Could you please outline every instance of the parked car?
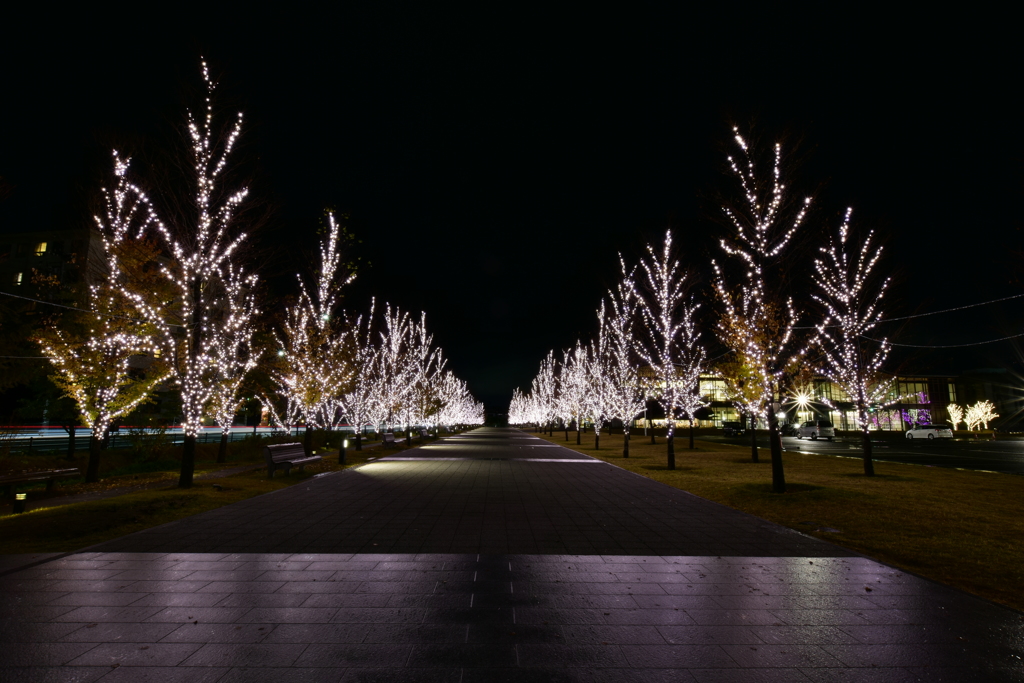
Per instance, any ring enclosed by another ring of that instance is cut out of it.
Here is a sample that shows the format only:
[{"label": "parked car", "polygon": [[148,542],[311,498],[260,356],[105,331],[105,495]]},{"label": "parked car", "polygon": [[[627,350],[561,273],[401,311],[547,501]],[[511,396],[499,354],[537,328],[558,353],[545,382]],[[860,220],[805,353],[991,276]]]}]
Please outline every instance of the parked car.
[{"label": "parked car", "polygon": [[815,420],[804,422],[797,431],[797,439],[809,438],[812,440],[816,440],[820,438],[824,438],[831,442],[835,436],[835,430],[833,424],[827,420]]},{"label": "parked car", "polygon": [[725,436],[742,436],[745,432],[744,423],[740,422],[723,422],[722,425]]},{"label": "parked car", "polygon": [[952,439],[953,435],[952,426],[944,423],[936,423],[932,424],[914,424],[911,429],[906,432],[906,439],[925,438],[930,440],[939,439]]}]

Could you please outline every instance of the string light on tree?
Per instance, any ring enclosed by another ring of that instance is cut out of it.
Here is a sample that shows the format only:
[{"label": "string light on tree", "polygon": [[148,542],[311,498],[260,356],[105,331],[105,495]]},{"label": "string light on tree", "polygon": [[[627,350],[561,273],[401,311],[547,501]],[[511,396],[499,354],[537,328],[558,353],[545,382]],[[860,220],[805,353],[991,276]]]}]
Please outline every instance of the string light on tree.
[{"label": "string light on tree", "polygon": [[850,240],[850,224],[852,209],[847,209],[838,231],[816,260],[813,278],[819,290],[811,295],[825,310],[824,320],[817,327],[814,343],[820,354],[816,369],[846,393],[855,407],[858,426],[862,432],[864,471],[868,477],[874,474],[869,426],[871,406],[892,404],[886,398],[888,387],[879,374],[891,348],[886,339],[874,340],[865,336],[882,321],[882,301],[891,279],[885,278],[875,286],[873,273],[884,249],[874,245],[874,233],[870,231],[858,248]]},{"label": "string light on tree", "polygon": [[660,251],[648,244],[646,258],[640,262],[644,276],[637,297],[646,332],[637,347],[641,358],[652,370],[648,388],[650,395],[656,399],[664,410],[667,424],[668,469],[675,469],[674,432],[677,415],[680,411],[692,423],[697,409],[703,405],[698,392],[700,374],[704,367],[706,356],[699,339],[695,315],[700,306],[686,295],[688,276],[674,254],[671,231],[668,230]]},{"label": "string light on tree", "polygon": [[[785,482],[777,417],[772,405],[784,394],[785,370],[806,350],[794,348],[793,331],[797,316],[792,300],[784,298],[778,276],[786,271],[779,260],[805,218],[812,199],[806,198],[793,209],[787,202],[786,188],[782,181],[782,151],[780,143],[773,146],[773,166],[767,179],[756,170],[754,151],[735,127],[734,138],[740,150],[739,158],[728,157],[729,165],[740,186],[742,199],[734,206],[722,206],[723,212],[732,228],[730,238],[721,240],[722,250],[736,262],[738,275],[735,283],[728,280],[723,269],[714,260],[715,292],[723,307],[718,329],[720,339],[735,354],[730,366],[735,374],[725,377],[733,394],[741,397],[750,413],[768,418],[774,491],[785,492]],[[771,287],[768,283],[768,272],[777,277]],[[754,440],[752,450],[756,461],[756,444]]]}]

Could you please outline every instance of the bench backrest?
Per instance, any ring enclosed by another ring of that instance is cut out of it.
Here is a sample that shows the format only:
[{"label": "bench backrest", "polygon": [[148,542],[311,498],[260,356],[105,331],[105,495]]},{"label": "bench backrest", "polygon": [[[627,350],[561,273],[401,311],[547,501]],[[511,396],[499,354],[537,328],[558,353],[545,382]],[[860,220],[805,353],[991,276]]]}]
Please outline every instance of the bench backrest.
[{"label": "bench backrest", "polygon": [[386,442],[394,442],[395,440],[395,435],[392,433],[384,433],[383,436],[383,441]]},{"label": "bench backrest", "polygon": [[302,443],[289,443],[285,444],[276,444],[265,446],[265,454],[268,464],[272,462],[276,463],[289,461],[305,457],[305,451]]}]

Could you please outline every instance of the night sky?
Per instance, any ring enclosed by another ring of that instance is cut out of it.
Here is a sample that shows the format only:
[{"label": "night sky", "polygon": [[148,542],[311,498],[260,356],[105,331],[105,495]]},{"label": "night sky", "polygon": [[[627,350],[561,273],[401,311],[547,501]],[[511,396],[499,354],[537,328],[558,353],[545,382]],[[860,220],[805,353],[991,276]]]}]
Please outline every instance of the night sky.
[{"label": "night sky", "polygon": [[[515,385],[527,387],[543,354],[593,332],[598,297],[615,282],[618,251],[632,260],[669,226],[685,241],[684,259],[705,286],[721,229],[709,199],[726,187],[724,160],[733,122],[768,141],[780,137],[802,162],[791,177],[794,191],[816,197],[803,242],[810,246],[835,227],[845,206],[854,206],[855,223],[876,228],[889,245],[884,264],[896,276],[890,315],[908,315],[1022,292],[1021,245],[1024,145],[1019,50],[1006,17],[829,16],[597,14],[478,10],[471,14],[375,9],[371,15],[346,10],[298,18],[263,11],[227,17],[160,16],[125,25],[94,15],[82,16],[73,30],[40,29],[36,21],[3,50],[4,98],[0,113],[0,172],[14,191],[0,206],[0,232],[85,226],[113,145],[148,161],[179,141],[185,105],[198,90],[200,53],[210,61],[225,111],[244,110],[247,123],[239,153],[264,219],[254,237],[272,293],[285,294],[315,248],[318,222],[327,205],[349,213],[363,267],[345,305],[362,308],[370,295],[414,311],[423,310],[453,369],[492,410],[503,410]],[[887,327],[894,340],[915,344],[958,344],[1018,333],[1024,300]],[[950,372],[1016,361],[1013,343],[958,352],[928,351],[897,357],[908,367]],[[810,250],[790,267],[810,272]]]}]

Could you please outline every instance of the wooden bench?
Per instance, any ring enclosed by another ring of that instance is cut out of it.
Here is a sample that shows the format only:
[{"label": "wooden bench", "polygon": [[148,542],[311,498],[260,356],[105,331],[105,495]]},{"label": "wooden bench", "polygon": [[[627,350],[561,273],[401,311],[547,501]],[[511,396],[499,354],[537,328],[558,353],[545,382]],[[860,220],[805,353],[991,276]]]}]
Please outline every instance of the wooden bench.
[{"label": "wooden bench", "polygon": [[40,471],[0,477],[0,488],[8,497],[13,497],[15,485],[22,483],[29,483],[41,481],[46,481],[46,491],[51,493],[57,480],[81,477],[81,472],[79,468],[70,468],[54,470]]},{"label": "wooden bench", "polygon": [[426,437],[429,436],[428,431],[425,429],[419,429],[419,435],[421,439],[421,440]]},{"label": "wooden bench", "polygon": [[304,446],[300,443],[271,444],[264,448],[268,472],[268,478],[273,478],[275,470],[284,469],[286,477],[290,472],[291,467],[297,466],[301,472],[306,464],[322,461],[322,456],[305,456]]},{"label": "wooden bench", "polygon": [[384,433],[382,436],[382,445],[394,445],[396,442],[394,433]]}]

